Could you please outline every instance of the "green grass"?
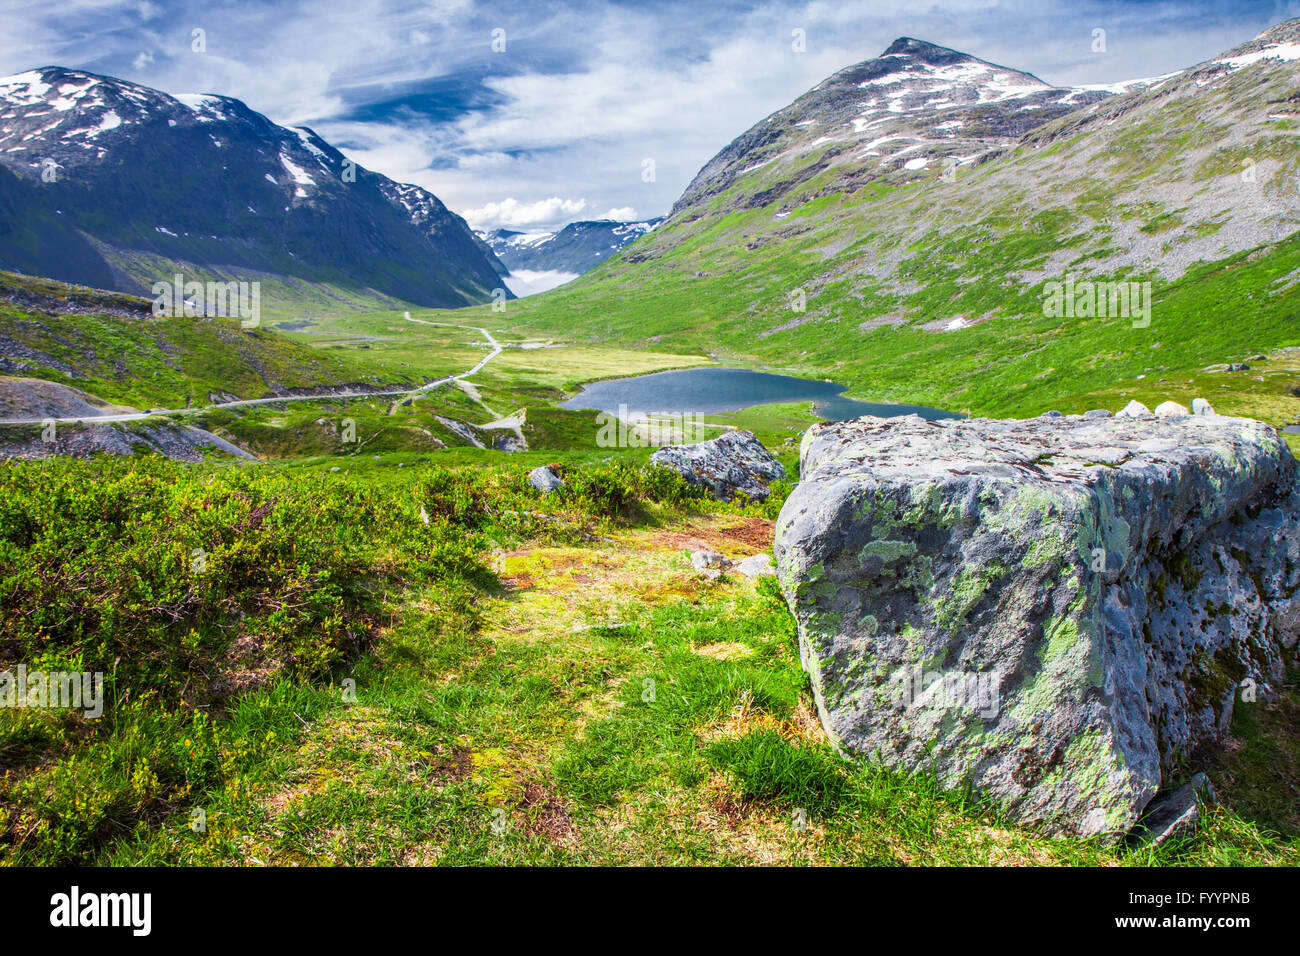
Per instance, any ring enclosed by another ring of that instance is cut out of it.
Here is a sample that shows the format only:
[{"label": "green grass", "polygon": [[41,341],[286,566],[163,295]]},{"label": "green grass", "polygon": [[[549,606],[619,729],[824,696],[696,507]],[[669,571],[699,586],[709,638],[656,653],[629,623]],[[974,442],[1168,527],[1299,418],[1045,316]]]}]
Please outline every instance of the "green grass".
[{"label": "green grass", "polygon": [[[476,466],[394,465],[392,455],[265,466],[186,466],[149,459],[10,464],[0,474],[0,665],[103,670],[109,677],[104,717],[43,709],[0,709],[0,859],[11,864],[483,864],[738,863],[1135,865],[1300,862],[1295,823],[1274,777],[1296,772],[1295,753],[1275,732],[1291,720],[1292,700],[1240,712],[1233,732],[1252,744],[1249,757],[1211,776],[1225,780],[1225,801],[1190,838],[1151,852],[1050,838],[1008,824],[968,794],[942,791],[928,776],[895,773],[837,756],[822,737],[798,659],[794,623],[772,579],[708,581],[692,574],[674,535],[702,536],[733,556],[754,551],[752,526],[768,508],[725,505],[705,499],[668,472],[582,454],[563,466],[567,487],[545,499],[526,486],[527,460],[487,460],[477,451]],[[194,548],[206,552],[206,571],[193,571]]]},{"label": "green grass", "polygon": [[[11,375],[45,379],[80,388],[110,402],[142,408],[178,408],[209,403],[209,393],[232,393],[241,398],[262,397],[278,389],[375,381],[371,372],[331,354],[313,351],[265,328],[243,329],[237,320],[218,318],[155,318],[148,314],[117,314],[110,310],[132,302],[130,297],[84,290],[86,312],[53,314],[11,299],[16,277],[0,275],[0,335],[18,344],[18,362]],[[48,283],[34,284],[25,280],[19,288],[47,292]],[[64,285],[64,299],[76,293]]]},{"label": "green grass", "polygon": [[101,862],[157,832],[207,791],[236,792],[268,772],[281,740],[294,738],[309,715],[327,712],[346,676],[375,667],[366,655],[412,594],[435,593],[438,618],[425,635],[469,636],[474,626],[474,596],[493,592],[496,580],[482,562],[482,551],[525,535],[568,540],[643,513],[643,501],[682,505],[698,496],[672,473],[612,463],[572,475],[565,490],[548,500],[545,518],[522,470],[371,469],[363,475],[305,474],[263,468],[191,468],[154,459],[11,464],[0,474],[0,608],[0,659],[6,669],[23,662],[32,671],[92,671],[106,676],[103,718],[60,709],[0,709],[0,756],[6,769],[0,788],[0,846],[10,862]]}]

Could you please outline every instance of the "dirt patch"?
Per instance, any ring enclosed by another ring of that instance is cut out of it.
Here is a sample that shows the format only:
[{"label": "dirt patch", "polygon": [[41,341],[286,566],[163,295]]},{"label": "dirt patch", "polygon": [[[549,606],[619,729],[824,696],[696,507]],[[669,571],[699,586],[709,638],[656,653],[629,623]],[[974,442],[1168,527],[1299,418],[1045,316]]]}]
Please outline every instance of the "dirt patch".
[{"label": "dirt patch", "polygon": [[649,540],[652,545],[674,549],[697,550],[714,550],[724,553],[728,551],[749,553],[766,550],[773,543],[776,522],[752,516],[721,527],[711,527],[692,525],[684,532],[668,531],[653,535]]},{"label": "dirt patch", "polygon": [[695,648],[694,652],[699,655],[718,660],[730,660],[748,656],[752,653],[752,649],[745,645],[737,642],[720,642]]},{"label": "dirt patch", "polygon": [[501,577],[502,584],[509,591],[521,591],[531,589],[534,585],[534,581],[532,575],[526,572],[522,572],[514,575],[506,575]]},{"label": "dirt patch", "polygon": [[453,748],[449,753],[437,755],[435,759],[430,765],[430,770],[435,779],[441,781],[456,781],[468,778],[474,769],[472,754],[468,749],[460,748]]},{"label": "dirt patch", "polygon": [[527,784],[519,805],[519,810],[524,818],[524,829],[528,832],[556,843],[563,843],[576,835],[576,829],[564,803],[556,794],[536,784]]},{"label": "dirt patch", "polygon": [[265,685],[283,666],[283,660],[268,654],[264,641],[250,635],[241,635],[227,647],[218,663],[218,674],[208,690],[212,700],[232,695],[248,693]]},{"label": "dirt patch", "polygon": [[745,698],[727,716],[703,728],[699,736],[709,742],[727,739],[737,739],[755,731],[773,730],[792,743],[813,744],[825,742],[825,734],[815,713],[802,699],[788,718],[779,718],[764,711],[754,710],[751,699]]},{"label": "dirt patch", "polygon": [[639,601],[644,604],[657,605],[670,601],[677,601],[683,599],[696,600],[709,591],[711,586],[703,577],[693,576],[647,585],[639,589],[637,593]]}]

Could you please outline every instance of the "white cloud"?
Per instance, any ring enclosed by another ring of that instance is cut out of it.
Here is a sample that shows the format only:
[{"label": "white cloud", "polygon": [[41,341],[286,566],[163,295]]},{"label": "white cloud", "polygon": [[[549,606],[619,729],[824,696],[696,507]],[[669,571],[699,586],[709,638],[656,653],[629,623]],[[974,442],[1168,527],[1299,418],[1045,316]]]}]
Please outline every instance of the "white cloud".
[{"label": "white cloud", "polygon": [[634,207],[628,206],[610,208],[601,218],[613,220],[623,220],[627,221],[636,219],[636,211]]},{"label": "white cloud", "polygon": [[152,62],[154,58],[152,54],[148,52],[142,51],[136,57],[133,61],[133,67],[138,71],[142,71]]},{"label": "white cloud", "polygon": [[496,202],[491,202],[479,208],[466,210],[461,214],[473,228],[480,230],[542,225],[547,226],[562,224],[579,214],[588,204],[582,199],[575,200],[553,197],[529,203],[522,203],[512,197]]},{"label": "white cloud", "polygon": [[549,290],[577,278],[578,274],[554,270],[539,271],[522,270],[509,273],[503,280],[512,293],[521,298]]}]

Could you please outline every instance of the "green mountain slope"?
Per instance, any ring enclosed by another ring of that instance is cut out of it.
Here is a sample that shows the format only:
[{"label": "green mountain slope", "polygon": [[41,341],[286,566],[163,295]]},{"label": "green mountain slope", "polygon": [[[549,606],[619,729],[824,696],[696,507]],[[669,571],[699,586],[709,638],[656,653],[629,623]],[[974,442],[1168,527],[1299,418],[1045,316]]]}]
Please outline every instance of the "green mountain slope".
[{"label": "green mountain slope", "polygon": [[338,353],[317,351],[265,328],[243,329],[235,319],[194,317],[154,318],[147,299],[0,272],[0,375],[52,381],[75,387],[106,401],[127,406],[175,408],[205,404],[219,397],[254,398],[287,393],[294,389],[378,383],[379,377],[355,366]]},{"label": "green mountain slope", "polygon": [[[1300,92],[1296,85],[1300,21],[1289,21],[1212,61],[1066,113],[966,166],[904,169],[891,157],[867,156],[856,146],[873,135],[849,121],[824,131],[818,148],[803,146],[734,176],[718,191],[693,188],[660,228],[627,248],[619,258],[568,285],[509,306],[514,322],[533,331],[628,345],[704,349],[725,360],[835,378],[861,398],[917,402],[985,414],[1027,414],[1053,407],[1072,412],[1123,396],[1164,399],[1203,387],[1210,400],[1282,418],[1300,411],[1285,393],[1284,376],[1251,375],[1200,381],[1198,369],[1299,342],[1300,202]],[[1058,318],[1044,314],[1044,285],[1071,275],[1102,281],[1152,281],[1150,326],[1138,328],[1127,318]],[[892,160],[880,177],[850,175],[854,162],[865,169]],[[932,112],[936,130],[947,119],[941,108]]]}]

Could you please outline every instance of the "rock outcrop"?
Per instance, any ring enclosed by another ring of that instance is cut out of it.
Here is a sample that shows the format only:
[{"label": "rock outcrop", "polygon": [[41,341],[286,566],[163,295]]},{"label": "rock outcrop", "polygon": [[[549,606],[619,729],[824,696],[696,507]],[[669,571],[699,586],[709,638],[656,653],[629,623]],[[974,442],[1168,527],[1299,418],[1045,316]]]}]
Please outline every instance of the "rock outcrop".
[{"label": "rock outcrop", "polygon": [[823,724],[838,747],[897,768],[934,772],[948,786],[968,782],[1018,820],[1055,832],[1114,839],[1129,830],[1174,765],[1226,730],[1238,691],[1265,693],[1280,680],[1300,634],[1300,505],[1296,461],[1271,427],[1241,418],[1191,416],[939,421],[867,418],[812,427],[801,448],[802,480],[781,511],[776,534],[777,574],[799,626],[801,652]]},{"label": "rock outcrop", "polygon": [[25,421],[130,414],[138,410],[127,406],[114,405],[77,388],[41,379],[0,375],[0,422],[11,420]]},{"label": "rock outcrop", "polygon": [[131,423],[90,423],[58,425],[51,440],[44,440],[40,426],[5,426],[0,429],[0,458],[34,459],[67,456],[87,458],[99,454],[131,455],[139,453],[156,453],[172,459],[194,463],[211,456],[256,460],[252,455],[225,439],[206,430],[165,420],[151,420]]},{"label": "rock outcrop", "polygon": [[650,458],[651,463],[675,469],[691,484],[706,487],[720,500],[731,500],[738,491],[755,500],[764,500],[769,496],[769,482],[785,477],[785,468],[764,447],[751,432],[733,429],[714,439],[693,444],[667,446],[656,451]]}]

